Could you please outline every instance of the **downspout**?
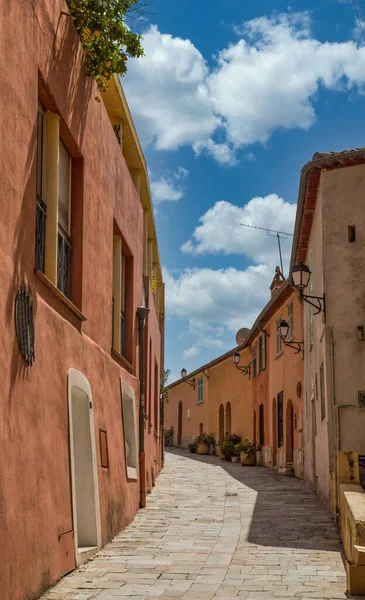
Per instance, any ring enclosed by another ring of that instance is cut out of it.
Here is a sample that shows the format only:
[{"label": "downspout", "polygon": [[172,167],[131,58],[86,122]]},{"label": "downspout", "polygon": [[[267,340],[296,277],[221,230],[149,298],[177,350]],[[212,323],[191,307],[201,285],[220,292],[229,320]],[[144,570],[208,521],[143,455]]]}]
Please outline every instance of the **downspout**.
[{"label": "downspout", "polygon": [[144,332],[145,320],[149,313],[150,309],[146,307],[137,307],[137,311],[139,334],[139,368],[140,390],[139,417],[139,469],[140,491],[140,508],[146,507],[146,477],[145,454],[144,419],[145,407],[145,355]]},{"label": "downspout", "polygon": [[163,466],[165,457],[164,454],[165,454],[164,450],[165,434],[164,411],[164,395],[162,392],[161,396],[160,407],[160,412],[161,432],[161,466]]}]

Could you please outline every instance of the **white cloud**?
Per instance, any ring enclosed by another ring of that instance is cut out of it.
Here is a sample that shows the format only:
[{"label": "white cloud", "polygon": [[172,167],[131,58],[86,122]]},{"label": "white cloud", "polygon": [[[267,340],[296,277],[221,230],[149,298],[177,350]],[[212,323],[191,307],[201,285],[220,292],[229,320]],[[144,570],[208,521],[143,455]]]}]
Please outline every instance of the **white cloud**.
[{"label": "white cloud", "polygon": [[188,170],[181,166],[179,166],[177,170],[174,174],[174,177],[177,179],[184,179],[188,176],[189,172]]},{"label": "white cloud", "polygon": [[166,310],[172,316],[182,317],[189,320],[189,334],[195,334],[194,346],[206,347],[211,344],[218,348],[223,347],[222,336],[227,327],[233,334],[242,326],[250,327],[269,296],[269,286],[273,277],[273,272],[263,265],[249,267],[243,271],[232,268],[213,270],[208,268],[198,269],[186,269],[176,277],[168,271],[164,271],[164,279],[166,286]]},{"label": "white cloud", "polygon": [[[188,320],[188,332],[181,337],[184,343],[190,339],[190,346],[184,349],[182,358],[196,358],[203,348],[215,349],[217,355],[235,344],[234,334],[241,327],[251,327],[257,316],[270,297],[269,287],[274,275],[275,265],[280,264],[276,236],[271,237],[263,230],[243,227],[240,223],[273,229],[290,233],[293,229],[296,206],[288,203],[275,194],[251,199],[245,206],[240,207],[224,201],[218,202],[200,218],[200,223],[189,240],[182,248],[185,252],[195,255],[223,253],[244,255],[251,265],[244,270],[238,270],[234,268],[215,270],[207,268],[189,268],[179,273],[165,272],[167,314]],[[290,236],[281,242],[285,269],[288,264],[292,239]]]},{"label": "white cloud", "polygon": [[221,164],[234,164],[237,149],[258,141],[266,143],[274,131],[280,128],[309,128],[316,121],[315,102],[321,86],[334,90],[364,93],[365,73],[365,47],[359,47],[352,41],[340,43],[322,42],[312,38],[308,13],[292,14],[288,13],[253,19],[236,28],[238,41],[221,50],[214,59],[213,67],[209,67],[202,55],[192,42],[161,33],[156,26],[151,26],[144,35],[145,58],[130,60],[128,75],[122,80],[142,141],[146,144],[154,143],[157,150],[173,150],[189,144],[196,153],[207,153]]},{"label": "white cloud", "polygon": [[128,61],[128,74],[123,80],[129,103],[136,121],[140,137],[145,144],[155,142],[156,148],[160,150],[175,149],[184,145],[191,145],[199,141],[208,140],[213,132],[220,124],[220,118],[214,114],[214,107],[204,82],[209,73],[205,59],[190,40],[186,40],[161,33],[156,26],[151,26],[143,36],[143,42],[145,57]]},{"label": "white cloud", "polygon": [[188,175],[188,171],[182,167],[180,165],[175,173],[162,175],[158,180],[153,180],[153,175],[150,171],[149,173],[151,181],[150,186],[153,200],[155,204],[167,201],[177,201],[183,197],[184,193],[183,187],[176,185],[175,180],[185,179]]},{"label": "white cloud", "polygon": [[[252,199],[243,207],[236,206],[226,201],[219,201],[199,219],[200,224],[195,229],[190,239],[181,248],[184,253],[197,255],[222,253],[226,255],[231,254],[242,254],[256,264],[265,264],[272,270],[279,262],[277,242],[275,235],[271,236],[262,230],[242,226],[241,223],[291,233],[293,230],[296,211],[296,205],[286,202],[276,194],[271,194],[265,197],[256,197]],[[284,263],[288,260],[291,248],[292,238],[290,237],[281,241]]]}]

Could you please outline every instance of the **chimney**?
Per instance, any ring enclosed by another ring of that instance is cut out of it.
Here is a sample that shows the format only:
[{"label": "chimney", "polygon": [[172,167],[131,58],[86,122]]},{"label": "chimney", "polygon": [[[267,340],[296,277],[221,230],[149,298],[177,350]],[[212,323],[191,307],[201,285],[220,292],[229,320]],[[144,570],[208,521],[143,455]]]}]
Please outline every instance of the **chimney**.
[{"label": "chimney", "polygon": [[282,285],[285,281],[285,279],[283,275],[280,270],[279,266],[275,266],[275,273],[274,277],[270,286],[271,294],[272,297],[276,292]]}]

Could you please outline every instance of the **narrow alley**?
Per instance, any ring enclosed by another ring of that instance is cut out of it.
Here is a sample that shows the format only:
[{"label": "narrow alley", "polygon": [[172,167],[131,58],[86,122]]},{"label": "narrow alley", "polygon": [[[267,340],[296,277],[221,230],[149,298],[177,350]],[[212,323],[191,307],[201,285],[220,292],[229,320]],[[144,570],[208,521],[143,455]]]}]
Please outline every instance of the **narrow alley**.
[{"label": "narrow alley", "polygon": [[301,480],[279,476],[275,471],[260,467],[243,467],[238,464],[226,463],[213,456],[199,456],[175,450],[166,454],[166,463],[148,500],[147,508],[139,511],[132,523],[90,561],[64,579],[42,596],[42,600],[112,600],[119,597],[124,599],[147,600],[154,598],[193,600],[208,600],[294,598],[340,599],[347,598],[345,573],[342,560],[339,533],[330,512]]}]

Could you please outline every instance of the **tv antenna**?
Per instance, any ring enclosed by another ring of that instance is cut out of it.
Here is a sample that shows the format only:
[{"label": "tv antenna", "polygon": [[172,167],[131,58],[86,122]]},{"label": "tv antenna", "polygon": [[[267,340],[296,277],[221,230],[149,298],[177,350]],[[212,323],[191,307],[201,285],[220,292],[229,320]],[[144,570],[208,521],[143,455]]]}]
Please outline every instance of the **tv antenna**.
[{"label": "tv antenna", "polygon": [[241,226],[243,226],[260,230],[264,230],[271,237],[275,237],[277,238],[278,246],[280,261],[281,268],[281,272],[283,275],[283,265],[282,258],[281,245],[280,240],[282,239],[286,239],[289,237],[293,237],[293,234],[270,229],[262,227],[250,225],[248,224],[240,223]]}]

